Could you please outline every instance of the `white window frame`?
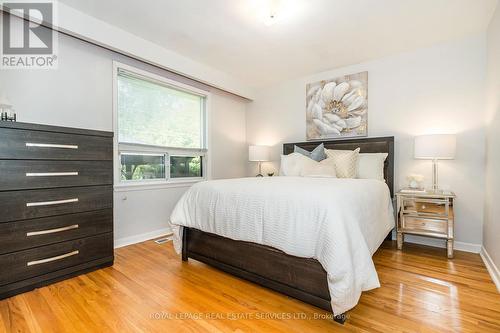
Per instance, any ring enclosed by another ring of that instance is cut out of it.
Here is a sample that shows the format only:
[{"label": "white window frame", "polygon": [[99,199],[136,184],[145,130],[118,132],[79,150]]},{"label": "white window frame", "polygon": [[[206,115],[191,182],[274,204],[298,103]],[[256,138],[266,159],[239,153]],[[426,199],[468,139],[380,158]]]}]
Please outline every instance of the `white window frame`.
[{"label": "white window frame", "polygon": [[[115,61],[113,61],[113,115],[114,143],[114,167],[116,171],[114,178],[114,186],[117,191],[135,188],[141,190],[151,188],[186,187],[200,181],[211,179],[211,162],[209,144],[210,131],[209,120],[211,96],[209,92],[187,85],[141,69]],[[119,142],[118,139],[118,107],[117,102],[118,98],[117,83],[119,70],[125,71],[134,76],[162,85],[203,97],[205,102],[204,112],[202,114],[203,129],[202,138],[202,148],[178,148]],[[121,180],[121,153],[152,155],[165,155],[165,178],[160,179],[136,180],[129,180],[125,181]],[[170,156],[202,156],[202,177],[194,177],[170,178]]]}]

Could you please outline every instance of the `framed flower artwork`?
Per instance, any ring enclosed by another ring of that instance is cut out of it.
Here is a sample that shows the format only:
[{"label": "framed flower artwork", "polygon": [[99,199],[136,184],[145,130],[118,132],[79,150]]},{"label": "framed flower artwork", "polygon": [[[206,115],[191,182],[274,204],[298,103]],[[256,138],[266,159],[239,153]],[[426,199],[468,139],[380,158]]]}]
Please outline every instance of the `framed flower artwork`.
[{"label": "framed flower artwork", "polygon": [[332,79],[315,82],[306,85],[306,134],[307,140],[356,137],[367,136],[368,132],[368,72],[362,72]]}]

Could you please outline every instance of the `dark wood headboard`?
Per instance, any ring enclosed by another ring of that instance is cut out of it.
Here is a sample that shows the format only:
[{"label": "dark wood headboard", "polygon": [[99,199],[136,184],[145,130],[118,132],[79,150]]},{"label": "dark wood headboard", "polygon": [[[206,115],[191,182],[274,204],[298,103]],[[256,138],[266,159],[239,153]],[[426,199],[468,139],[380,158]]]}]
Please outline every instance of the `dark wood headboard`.
[{"label": "dark wood headboard", "polygon": [[347,139],[324,141],[314,141],[294,143],[287,143],[283,144],[283,154],[287,155],[294,152],[294,144],[301,148],[311,151],[320,144],[323,143],[326,149],[349,150],[353,150],[359,147],[361,153],[388,153],[388,156],[385,162],[384,169],[384,177],[391,193],[391,198],[394,194],[394,137],[377,137],[373,138],[367,138]]}]

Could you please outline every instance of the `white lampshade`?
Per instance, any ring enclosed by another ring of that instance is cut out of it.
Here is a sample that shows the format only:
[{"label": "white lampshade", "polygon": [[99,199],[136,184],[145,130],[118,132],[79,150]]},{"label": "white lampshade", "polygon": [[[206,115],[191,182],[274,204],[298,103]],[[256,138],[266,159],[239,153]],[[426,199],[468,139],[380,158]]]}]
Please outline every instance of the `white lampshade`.
[{"label": "white lampshade", "polygon": [[451,134],[437,134],[435,135],[424,135],[415,137],[414,157],[417,159],[436,159],[440,160],[445,159],[454,159],[455,155],[456,147],[456,136]]},{"label": "white lampshade", "polygon": [[270,147],[266,146],[251,145],[250,147],[249,145],[249,161],[256,161],[260,162],[269,161],[270,151]]}]

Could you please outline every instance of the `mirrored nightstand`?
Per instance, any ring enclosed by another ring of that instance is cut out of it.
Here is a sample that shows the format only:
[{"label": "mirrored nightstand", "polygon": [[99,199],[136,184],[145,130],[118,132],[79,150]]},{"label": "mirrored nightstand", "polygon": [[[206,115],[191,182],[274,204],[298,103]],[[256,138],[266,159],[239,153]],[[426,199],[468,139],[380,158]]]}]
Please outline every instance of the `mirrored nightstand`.
[{"label": "mirrored nightstand", "polygon": [[453,208],[455,196],[454,192],[446,191],[441,193],[429,192],[422,193],[402,192],[401,191],[396,194],[398,219],[397,228],[397,246],[401,251],[404,241],[404,234],[411,234],[439,238],[447,241],[447,252],[448,258],[453,258],[454,222],[454,217]]}]

